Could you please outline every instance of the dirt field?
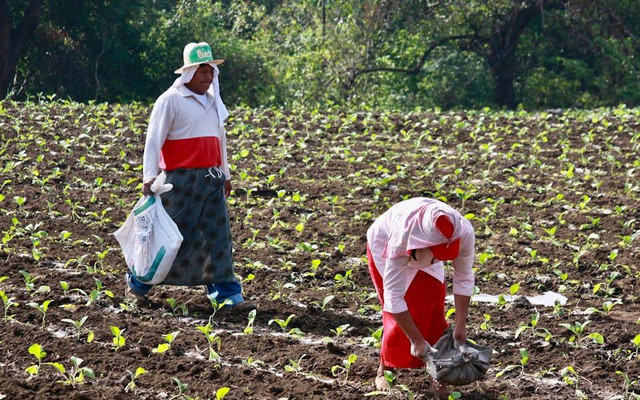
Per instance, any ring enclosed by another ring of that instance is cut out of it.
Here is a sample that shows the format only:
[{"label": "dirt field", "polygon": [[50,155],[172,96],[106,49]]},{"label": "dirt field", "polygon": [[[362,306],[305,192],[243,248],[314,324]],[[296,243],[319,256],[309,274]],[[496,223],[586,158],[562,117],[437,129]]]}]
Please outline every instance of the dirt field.
[{"label": "dirt field", "polygon": [[[533,296],[551,291],[567,296],[567,305],[541,306],[522,301],[472,302],[468,338],[494,348],[493,364],[484,381],[453,389],[464,399],[632,399],[640,397],[640,249],[640,109],[624,109],[546,113],[444,112],[409,114],[288,112],[235,109],[227,126],[234,188],[230,202],[236,271],[244,282],[245,295],[260,305],[251,330],[247,315],[215,314],[202,289],[162,286],[153,289],[149,304],[138,306],[124,299],[124,260],[112,234],[123,222],[140,193],[141,160],[149,108],[138,105],[85,105],[63,102],[41,104],[0,102],[0,286],[5,314],[0,323],[0,399],[120,399],[221,398],[229,387],[225,399],[361,399],[365,397],[431,398],[425,370],[397,370],[390,395],[372,393],[379,345],[380,309],[365,265],[366,229],[376,217],[401,199],[419,196],[442,198],[468,216],[476,231],[476,283],[479,294]],[[210,360],[207,332],[217,356]],[[76,369],[71,356],[84,360]]]}]

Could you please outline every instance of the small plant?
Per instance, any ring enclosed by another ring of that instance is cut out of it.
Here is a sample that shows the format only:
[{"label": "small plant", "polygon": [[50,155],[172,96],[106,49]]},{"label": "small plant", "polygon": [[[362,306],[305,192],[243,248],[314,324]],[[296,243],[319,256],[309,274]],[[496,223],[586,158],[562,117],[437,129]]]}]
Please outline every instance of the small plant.
[{"label": "small plant", "polygon": [[305,355],[307,354],[302,354],[297,361],[289,359],[289,364],[284,366],[284,368],[286,372],[295,373],[300,373],[302,372],[301,363],[302,359],[307,356]]},{"label": "small plant", "polygon": [[253,334],[254,330],[254,325],[257,312],[255,309],[254,309],[249,312],[247,325],[244,330],[243,332],[246,334]]},{"label": "small plant", "polygon": [[637,380],[633,380],[626,374],[622,371],[618,370],[614,373],[623,377],[623,386],[625,395],[625,399],[629,399],[640,400],[640,395],[632,391],[633,386],[635,386],[638,382]]},{"label": "small plant", "polygon": [[66,296],[68,295],[68,292],[70,288],[69,283],[65,281],[60,281],[60,285],[63,291],[63,295]]},{"label": "small plant", "polygon": [[10,307],[19,305],[19,303],[15,302],[13,298],[6,295],[4,291],[0,290],[0,297],[2,300],[4,308],[3,321],[4,322],[6,322],[14,317],[14,315],[9,315],[8,312]]},{"label": "small plant", "polygon": [[67,319],[63,319],[60,321],[72,324],[76,329],[76,340],[80,340],[80,337],[82,333],[82,328],[88,317],[87,315],[86,315],[79,320]]},{"label": "small plant", "polygon": [[574,387],[576,398],[581,399],[588,399],[588,398],[583,391],[579,389],[578,383],[580,378],[573,366],[567,366],[560,371],[561,377],[562,375],[563,380],[566,385]]},{"label": "small plant", "polygon": [[29,354],[31,354],[37,359],[38,365],[32,365],[26,368],[26,372],[30,375],[29,380],[38,375],[42,362],[46,355],[46,353],[39,344],[36,343],[31,345],[28,349]]},{"label": "small plant", "polygon": [[515,340],[525,331],[530,329],[534,335],[541,336],[545,341],[549,341],[551,339],[552,335],[548,329],[542,328],[538,328],[538,323],[540,316],[539,312],[536,311],[532,316],[529,324],[523,324],[521,323],[515,334]]},{"label": "small plant", "polygon": [[216,392],[216,400],[222,400],[227,394],[230,390],[230,388],[228,387],[221,387],[223,388],[219,388]]},{"label": "small plant", "polygon": [[336,339],[340,337],[341,334],[347,330],[350,326],[350,324],[344,324],[337,327],[335,328],[337,329],[330,329],[330,331],[334,334]]},{"label": "small plant", "polygon": [[521,373],[525,372],[524,371],[524,368],[528,362],[530,357],[529,353],[528,352],[525,348],[521,348],[520,347],[519,352],[521,356],[520,362],[521,366]]},{"label": "small plant", "polygon": [[120,329],[119,327],[115,326],[110,326],[110,329],[113,335],[112,341],[112,345],[115,351],[116,351],[121,348],[125,345],[126,341],[123,335],[125,329]]},{"label": "small plant", "polygon": [[515,369],[519,367],[521,368],[521,373],[524,372],[524,368],[527,363],[528,363],[529,359],[529,355],[528,351],[524,348],[520,348],[519,350],[520,356],[520,365],[514,365],[512,364],[508,365],[503,369],[497,373],[495,374],[496,378],[498,378],[502,376],[506,373]]},{"label": "small plant", "polygon": [[558,325],[564,327],[574,334],[570,337],[569,342],[575,344],[576,346],[580,346],[580,342],[584,333],[585,328],[591,321],[588,320],[583,323],[577,322],[574,324],[562,323]]},{"label": "small plant", "polygon": [[165,342],[166,343],[162,343],[152,350],[153,353],[157,353],[160,354],[164,353],[170,349],[173,342],[176,338],[179,333],[179,331],[175,331],[168,334],[162,336]]},{"label": "small plant", "polygon": [[285,319],[287,320],[277,319],[271,319],[268,323],[269,326],[274,322],[278,324],[283,331],[285,331],[289,324],[295,316],[295,314],[291,314]]},{"label": "small plant", "polygon": [[329,295],[325,297],[324,297],[320,306],[323,312],[326,311],[327,306],[329,302],[335,298],[335,296],[333,295]]},{"label": "small plant", "polygon": [[214,333],[212,329],[212,325],[209,323],[203,326],[198,326],[197,329],[206,337],[208,345],[209,351],[209,361],[216,361],[220,359],[218,352],[221,348],[221,338]]},{"label": "small plant", "polygon": [[124,389],[127,393],[131,390],[136,388],[137,384],[136,386],[135,380],[140,376],[148,372],[142,367],[138,367],[135,371],[136,372],[131,372],[130,370],[126,370],[130,377],[130,382],[126,385]]},{"label": "small plant", "polygon": [[344,374],[344,379],[343,384],[347,382],[348,380],[349,371],[357,359],[357,354],[350,354],[348,358],[342,361],[342,365],[335,365],[331,367],[331,371],[332,375],[336,377],[340,375],[340,374]]},{"label": "small plant", "polygon": [[209,297],[210,302],[214,310],[212,314],[210,315],[209,319],[209,323],[213,323],[213,320],[217,312],[219,311],[226,306],[231,306],[232,302],[228,299],[226,299],[222,302],[217,302],[213,297]]},{"label": "small plant", "polygon": [[339,273],[337,273],[334,277],[335,282],[336,280],[336,287],[345,287],[350,289],[354,289],[355,287],[355,283],[351,278],[353,271],[354,270],[350,269],[346,271],[344,275]]},{"label": "small plant", "polygon": [[37,278],[31,276],[27,271],[23,270],[19,270],[19,272],[23,275],[27,292],[34,290],[35,282]]},{"label": "small plant", "polygon": [[376,348],[379,349],[381,348],[381,343],[382,339],[383,327],[381,327],[374,331],[370,329],[371,333],[369,337],[366,337],[362,340],[365,345],[368,345]]},{"label": "small plant", "polygon": [[61,364],[56,362],[50,363],[46,363],[46,365],[50,365],[64,378],[59,383],[66,385],[76,386],[78,384],[84,384],[87,377],[91,379],[95,379],[95,374],[93,370],[87,367],[80,367],[83,361],[82,359],[74,356],[70,357],[72,365],[68,370]]},{"label": "small plant", "polygon": [[51,300],[46,300],[41,304],[40,304],[33,302],[29,302],[28,305],[35,308],[41,312],[42,314],[42,323],[40,324],[44,325],[45,321],[46,314],[48,310],[49,304],[53,301]]},{"label": "small plant", "polygon": [[183,317],[184,316],[188,316],[189,312],[185,304],[179,304],[176,300],[172,298],[167,298],[169,299],[166,299],[171,309],[171,313],[166,313],[166,315],[171,315],[173,316],[178,315],[177,310],[181,311]]},{"label": "small plant", "polygon": [[177,385],[179,393],[175,395],[168,399],[170,400],[177,399],[193,400],[197,400],[200,398],[198,397],[190,397],[185,393],[188,386],[187,384],[183,384],[178,378],[172,377],[173,382]]},{"label": "small plant", "polygon": [[610,301],[604,301],[602,305],[602,308],[600,309],[593,307],[588,308],[587,311],[590,312],[595,313],[599,313],[605,315],[609,315],[614,306],[619,305],[623,303],[618,299],[614,302]]},{"label": "small plant", "polygon": [[91,306],[99,300],[103,294],[110,298],[114,298],[114,294],[111,291],[104,289],[103,283],[98,279],[94,278],[96,289],[93,289],[89,294],[89,298],[86,304],[87,306]]},{"label": "small plant", "polygon": [[483,317],[484,319],[485,320],[481,323],[480,328],[483,330],[487,330],[490,328],[490,324],[489,323],[491,319],[491,318],[490,314],[486,314],[486,312]]}]

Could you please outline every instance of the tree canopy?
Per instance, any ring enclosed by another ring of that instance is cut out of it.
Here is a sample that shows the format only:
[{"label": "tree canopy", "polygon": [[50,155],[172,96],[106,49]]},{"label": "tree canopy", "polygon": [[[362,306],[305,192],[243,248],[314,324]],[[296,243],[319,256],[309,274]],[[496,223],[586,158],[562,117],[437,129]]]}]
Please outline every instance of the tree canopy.
[{"label": "tree canopy", "polygon": [[442,0],[302,1],[280,0],[241,1],[181,0],[19,0],[10,3],[0,0],[0,95],[21,99],[44,93],[81,101],[152,101],[170,85],[182,60],[182,49],[187,42],[206,41],[212,45],[216,57],[227,59],[221,68],[222,95],[227,103],[255,106],[310,107],[338,106],[393,109],[506,107],[545,108],[640,104],[640,3],[636,1],[592,0]]}]

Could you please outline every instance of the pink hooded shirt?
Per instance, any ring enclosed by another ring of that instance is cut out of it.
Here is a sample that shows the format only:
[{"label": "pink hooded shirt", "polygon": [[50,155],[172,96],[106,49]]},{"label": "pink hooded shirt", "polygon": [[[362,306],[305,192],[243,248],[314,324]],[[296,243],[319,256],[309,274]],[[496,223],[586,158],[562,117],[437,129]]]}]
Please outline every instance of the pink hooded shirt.
[{"label": "pink hooded shirt", "polygon": [[[429,247],[453,242],[460,238],[460,249],[458,255],[452,262],[454,270],[453,279],[453,293],[468,296],[472,293],[475,281],[472,269],[475,252],[475,235],[471,223],[461,216],[459,212],[441,201],[427,198],[413,198],[396,204],[378,218],[367,231],[368,244],[377,268],[383,279],[384,312],[399,313],[408,310],[404,297],[408,288],[418,271],[421,270],[444,283],[444,265],[442,261],[434,259]],[[435,220],[442,215],[447,216],[453,226],[453,235],[449,238],[445,237],[436,227]],[[410,258],[411,250],[415,250],[416,259]]]}]

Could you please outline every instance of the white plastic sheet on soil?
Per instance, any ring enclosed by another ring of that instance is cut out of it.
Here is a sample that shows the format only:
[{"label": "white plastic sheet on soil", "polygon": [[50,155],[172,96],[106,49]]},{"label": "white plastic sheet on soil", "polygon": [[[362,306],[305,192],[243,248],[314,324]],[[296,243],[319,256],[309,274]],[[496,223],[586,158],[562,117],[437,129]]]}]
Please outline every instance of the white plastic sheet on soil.
[{"label": "white plastic sheet on soil", "polygon": [[[533,296],[525,296],[532,305],[538,305],[552,307],[555,305],[556,301],[560,303],[560,305],[565,305],[567,301],[567,297],[555,292],[549,291],[541,295]],[[487,294],[478,294],[472,296],[472,301],[498,303],[500,296]],[[503,295],[505,301],[512,302],[522,296],[518,295],[507,295]],[[446,296],[446,302],[453,302],[453,295]]]}]

